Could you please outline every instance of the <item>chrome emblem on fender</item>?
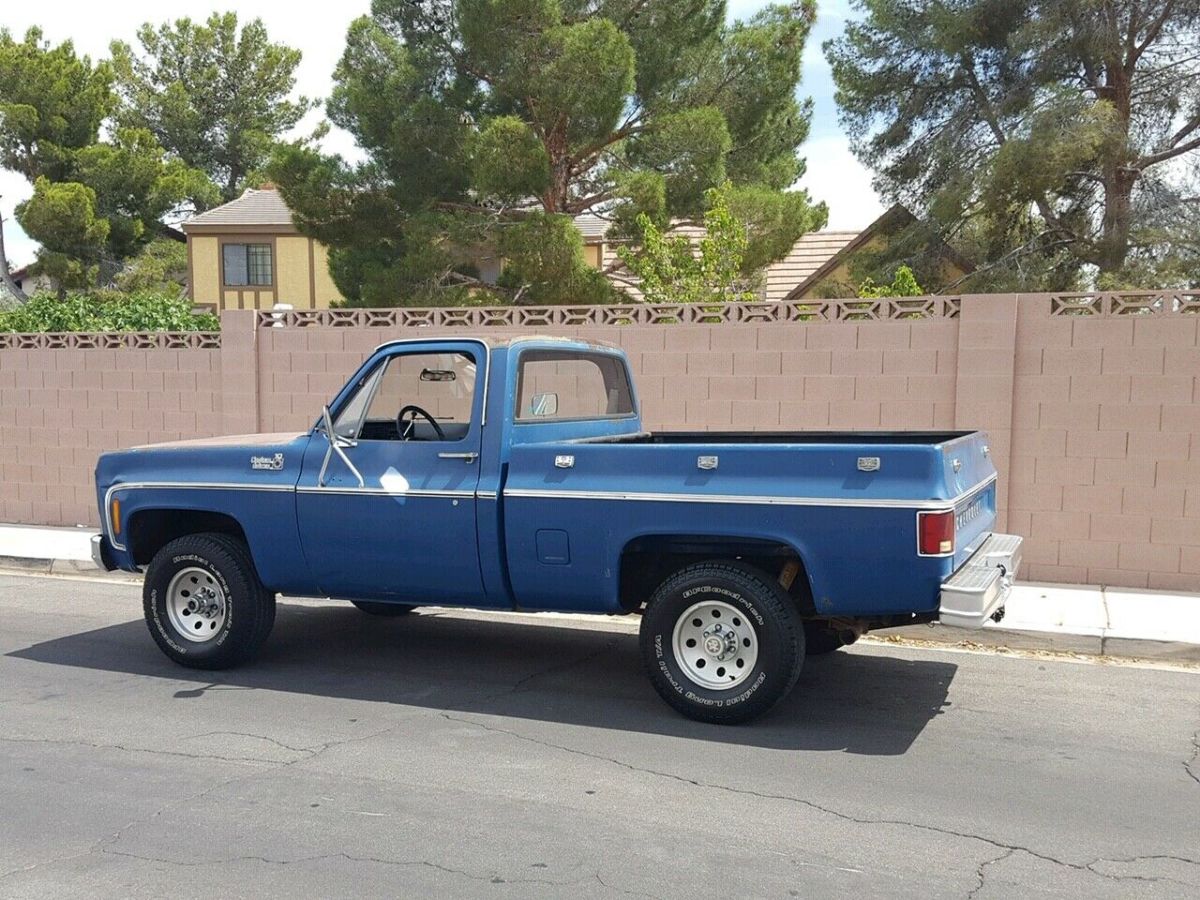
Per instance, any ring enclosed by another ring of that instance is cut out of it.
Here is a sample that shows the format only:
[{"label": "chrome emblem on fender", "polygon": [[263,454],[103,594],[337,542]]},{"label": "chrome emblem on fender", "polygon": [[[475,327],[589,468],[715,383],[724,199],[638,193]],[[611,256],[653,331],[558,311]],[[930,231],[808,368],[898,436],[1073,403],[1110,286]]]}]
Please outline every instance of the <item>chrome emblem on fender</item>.
[{"label": "chrome emblem on fender", "polygon": [[252,456],[250,460],[250,465],[253,470],[277,471],[282,470],[284,466],[284,457],[283,453],[277,453],[272,456]]},{"label": "chrome emblem on fender", "polygon": [[857,461],[857,470],[864,472],[874,472],[879,470],[881,466],[881,461],[879,457],[859,457]]}]

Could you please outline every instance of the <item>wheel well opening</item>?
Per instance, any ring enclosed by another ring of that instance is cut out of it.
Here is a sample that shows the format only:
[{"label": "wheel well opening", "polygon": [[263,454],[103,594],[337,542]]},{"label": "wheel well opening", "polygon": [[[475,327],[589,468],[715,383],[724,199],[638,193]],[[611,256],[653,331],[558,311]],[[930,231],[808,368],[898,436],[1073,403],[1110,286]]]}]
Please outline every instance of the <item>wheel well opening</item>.
[{"label": "wheel well opening", "polygon": [[698,535],[655,535],[636,538],[624,548],[620,562],[620,602],[625,611],[636,611],[643,607],[657,587],[671,575],[688,565],[705,561],[736,559],[754,566],[773,577],[779,578],[803,615],[815,615],[815,610],[808,573],[803,560],[795,548],[785,543],[761,539]]},{"label": "wheel well opening", "polygon": [[147,565],[162,547],[171,541],[189,534],[204,533],[219,533],[228,535],[246,543],[246,537],[241,525],[231,516],[221,513],[183,509],[153,509],[136,511],[131,517],[127,525],[130,550],[137,565]]}]

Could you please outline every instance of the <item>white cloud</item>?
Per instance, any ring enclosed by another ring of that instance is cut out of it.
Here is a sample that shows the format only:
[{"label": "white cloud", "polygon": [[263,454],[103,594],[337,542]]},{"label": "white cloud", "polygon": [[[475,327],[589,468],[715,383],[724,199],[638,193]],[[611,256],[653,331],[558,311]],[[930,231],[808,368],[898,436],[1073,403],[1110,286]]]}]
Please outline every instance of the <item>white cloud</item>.
[{"label": "white cloud", "polygon": [[853,156],[843,136],[830,136],[811,140],[800,149],[807,159],[807,171],[799,186],[807,188],[814,200],[827,202],[829,209],[828,228],[840,230],[859,230],[865,227],[882,213],[885,207],[872,186],[870,172]]}]

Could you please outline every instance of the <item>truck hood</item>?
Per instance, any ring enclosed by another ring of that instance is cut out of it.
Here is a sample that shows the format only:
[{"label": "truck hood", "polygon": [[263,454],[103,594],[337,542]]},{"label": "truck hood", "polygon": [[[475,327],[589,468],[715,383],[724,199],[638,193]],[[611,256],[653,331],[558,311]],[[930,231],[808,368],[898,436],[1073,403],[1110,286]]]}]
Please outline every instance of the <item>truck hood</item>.
[{"label": "truck hood", "polygon": [[293,486],[297,483],[310,434],[305,432],[231,436],[179,441],[141,446],[102,454],[97,462],[96,483],[100,492],[115,483],[196,483],[212,485]]},{"label": "truck hood", "polygon": [[134,446],[132,450],[184,449],[189,448],[234,448],[289,444],[303,437],[307,436],[307,432],[297,433],[282,432],[280,433],[252,434],[193,439]]}]

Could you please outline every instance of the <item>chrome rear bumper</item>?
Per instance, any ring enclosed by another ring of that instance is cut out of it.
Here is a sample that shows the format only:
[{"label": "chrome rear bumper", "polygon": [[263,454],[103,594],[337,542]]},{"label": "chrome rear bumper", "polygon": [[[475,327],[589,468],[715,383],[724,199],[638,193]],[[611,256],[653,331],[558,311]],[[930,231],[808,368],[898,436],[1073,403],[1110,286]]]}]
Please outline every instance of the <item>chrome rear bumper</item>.
[{"label": "chrome rear bumper", "polygon": [[939,604],[939,622],[948,626],[978,629],[990,618],[1003,614],[1004,605],[1013,585],[1021,560],[1022,537],[995,533],[989,536],[979,548],[942,586]]}]

